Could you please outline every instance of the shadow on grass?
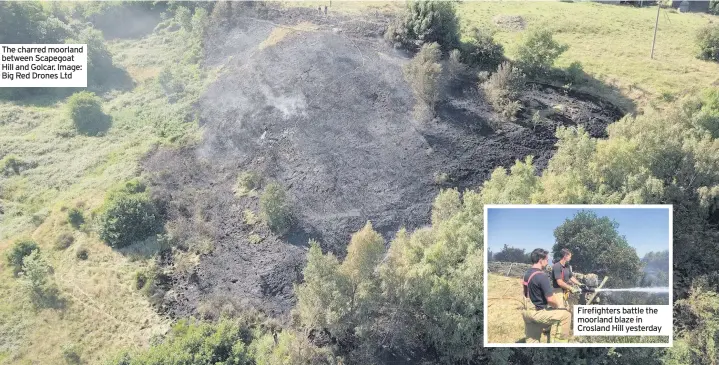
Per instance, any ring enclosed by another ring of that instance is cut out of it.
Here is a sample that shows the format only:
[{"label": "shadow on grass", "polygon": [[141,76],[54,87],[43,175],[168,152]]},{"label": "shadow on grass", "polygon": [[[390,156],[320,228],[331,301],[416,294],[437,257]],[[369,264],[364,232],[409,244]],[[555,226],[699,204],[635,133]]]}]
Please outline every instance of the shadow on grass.
[{"label": "shadow on grass", "polygon": [[560,69],[556,68],[552,69],[547,77],[537,78],[536,83],[543,84],[551,86],[564,88],[570,96],[575,96],[585,100],[589,100],[599,104],[604,104],[608,103],[617,108],[622,115],[631,114],[636,111],[636,103],[631,99],[624,95],[616,86],[608,84],[588,74],[581,69],[572,69],[571,67],[567,69]]},{"label": "shadow on grass", "polygon": [[88,88],[53,88],[49,87],[37,88],[4,88],[0,89],[0,101],[9,101],[16,105],[21,106],[51,107],[62,101],[74,93],[82,91],[90,91],[100,95],[104,94],[111,91],[130,91],[135,87],[135,83],[127,71],[114,65],[101,73],[95,72],[102,75],[103,80],[93,80],[93,72],[88,72]]}]

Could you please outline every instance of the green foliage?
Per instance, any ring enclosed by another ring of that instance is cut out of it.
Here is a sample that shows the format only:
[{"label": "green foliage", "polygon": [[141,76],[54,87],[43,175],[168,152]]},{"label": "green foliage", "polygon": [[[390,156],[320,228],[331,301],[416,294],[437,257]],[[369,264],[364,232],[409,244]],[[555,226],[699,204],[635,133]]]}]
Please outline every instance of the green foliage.
[{"label": "green foliage", "polygon": [[469,39],[461,44],[460,48],[462,56],[462,61],[466,64],[492,70],[497,68],[504,60],[504,49],[502,45],[494,41],[492,33],[485,30],[474,28]]},{"label": "green foliage", "polygon": [[0,2],[0,44],[62,44],[70,31],[69,27],[57,18],[52,16],[45,10],[40,2],[28,2],[9,1],[5,2]]},{"label": "green foliage", "polygon": [[245,342],[249,339],[251,332],[247,326],[240,323],[224,319],[215,324],[193,321],[182,319],[175,325],[162,343],[151,347],[147,350],[133,355],[129,354],[123,354],[108,364],[111,365],[250,365],[254,364]]},{"label": "green foliage", "polygon": [[83,213],[81,209],[74,207],[75,208],[71,208],[68,212],[68,223],[74,228],[78,230],[85,221]]},{"label": "green foliage", "polygon": [[488,80],[479,85],[484,91],[486,97],[496,112],[504,118],[512,121],[516,114],[521,108],[521,104],[518,99],[525,87],[525,77],[518,68],[515,67],[508,62],[504,62],[498,67],[496,72],[491,75]]},{"label": "green foliage", "polygon": [[181,26],[184,30],[189,32],[192,31],[192,14],[191,10],[184,6],[180,6],[175,9],[175,19]]},{"label": "green foliage", "polygon": [[636,253],[635,249],[630,246],[624,237],[617,232],[618,224],[606,217],[599,217],[592,211],[579,211],[571,220],[567,220],[554,231],[556,242],[552,249],[554,253],[554,261],[558,261],[561,257],[560,250],[567,247],[572,253],[572,266],[578,271],[604,274],[611,277],[612,287],[631,286],[637,285],[641,270],[640,260]]},{"label": "green foliage", "polygon": [[699,51],[698,56],[700,59],[719,62],[719,24],[711,24],[697,32],[696,41]]},{"label": "green foliage", "polygon": [[319,348],[315,346],[301,334],[285,330],[276,335],[276,343],[274,335],[268,333],[254,340],[250,348],[254,358],[254,365],[328,365],[341,364],[338,357],[337,359],[328,348]]},{"label": "green foliage", "polygon": [[384,239],[372,229],[372,225],[368,221],[364,228],[353,235],[347,250],[347,256],[341,264],[332,254],[324,255],[316,242],[312,242],[307,265],[304,272],[305,283],[297,288],[298,305],[297,310],[301,325],[306,328],[326,329],[334,337],[343,342],[353,336],[366,337],[372,326],[367,320],[374,312],[378,305],[379,286],[376,268],[384,253]]},{"label": "green foliage", "polygon": [[22,271],[23,267],[23,262],[24,258],[30,255],[34,251],[39,251],[39,247],[35,241],[28,239],[20,239],[14,243],[6,254],[6,258],[11,268],[12,266],[14,275],[18,275]]},{"label": "green foliage", "polygon": [[155,203],[146,192],[136,192],[135,189],[140,189],[137,182],[127,184],[124,190],[109,193],[101,210],[101,214],[99,218],[99,235],[101,239],[113,248],[120,248],[145,239],[160,232],[163,224],[161,215]]},{"label": "green foliage", "polygon": [[293,216],[291,204],[284,188],[277,183],[270,183],[265,188],[260,198],[260,211],[263,219],[272,231],[280,235],[284,234],[290,229],[293,222]]},{"label": "green foliage", "polygon": [[526,263],[530,263],[529,257],[525,250],[509,246],[505,244],[503,248],[498,252],[494,253],[493,258],[494,260],[503,262]]},{"label": "green foliage", "polygon": [[430,0],[416,0],[408,2],[406,11],[395,23],[389,26],[385,33],[385,39],[396,45],[413,50],[420,49],[424,44],[437,43],[445,53],[459,45],[459,23],[453,2]]},{"label": "green foliage", "polygon": [[551,31],[546,29],[531,31],[517,49],[517,60],[519,65],[526,74],[535,77],[548,75],[548,74],[557,58],[566,51],[568,47],[555,41]]},{"label": "green foliage", "polygon": [[709,3],[709,12],[715,15],[719,15],[719,0],[710,0]]},{"label": "green foliage", "polygon": [[262,177],[257,173],[253,171],[243,171],[238,177],[235,189],[236,194],[240,196],[244,195],[252,191],[260,188],[262,181]]},{"label": "green foliage", "polygon": [[78,35],[77,39],[69,42],[80,44],[87,44],[87,50],[88,54],[87,63],[87,68],[88,72],[87,76],[88,86],[97,87],[103,87],[112,81],[116,81],[122,72],[116,68],[113,62],[112,56],[106,46],[105,41],[101,32],[92,28],[84,28]]},{"label": "green foliage", "polygon": [[675,340],[674,347],[668,350],[666,364],[688,364],[715,365],[719,354],[719,349],[716,344],[719,337],[719,295],[716,291],[716,284],[717,274],[706,276],[698,277],[694,282],[688,297],[675,301],[675,323],[679,323],[675,327],[680,334],[680,338]]},{"label": "green foliage", "polygon": [[101,99],[91,92],[83,91],[73,94],[68,100],[67,105],[68,115],[78,132],[87,135],[97,135],[106,132],[110,126],[110,117],[103,112]]},{"label": "green foliage", "polygon": [[23,258],[22,271],[20,282],[28,293],[31,301],[36,308],[53,307],[59,302],[59,290],[54,282],[50,279],[51,268],[40,254],[40,250],[33,250],[29,255]]},{"label": "green foliage", "polygon": [[[439,99],[439,87],[442,70],[442,66],[439,62],[441,57],[441,52],[438,43],[424,44],[412,60],[404,66],[403,70],[404,76],[410,86],[417,101],[417,106],[415,110],[418,114],[418,119],[427,119],[433,117],[435,106]],[[426,115],[421,115],[420,112],[425,112]]]},{"label": "green foliage", "polygon": [[482,240],[482,210],[476,193],[466,192],[462,201],[457,190],[446,190],[439,195],[434,206],[432,227],[419,230],[410,235],[402,229],[392,242],[386,256],[382,238],[368,226],[352,237],[347,258],[341,264],[333,254],[323,255],[316,242],[311,246],[304,274],[305,282],[296,288],[298,303],[296,309],[300,324],[307,329],[326,330],[341,342],[351,338],[362,340],[352,349],[350,357],[358,362],[372,363],[371,355],[383,348],[408,353],[433,347],[443,363],[458,363],[472,359],[481,352],[482,288],[482,261],[480,244]]}]

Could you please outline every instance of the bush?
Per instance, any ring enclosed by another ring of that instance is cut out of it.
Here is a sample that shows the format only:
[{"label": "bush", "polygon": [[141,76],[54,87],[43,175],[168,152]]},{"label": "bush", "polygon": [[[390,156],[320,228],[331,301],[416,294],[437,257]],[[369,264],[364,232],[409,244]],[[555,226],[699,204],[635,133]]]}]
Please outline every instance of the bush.
[{"label": "bush", "polygon": [[22,168],[25,164],[19,157],[13,154],[9,154],[4,157],[0,162],[0,171],[4,176],[16,175],[20,174]]},{"label": "bush", "polygon": [[493,107],[495,111],[505,118],[511,120],[521,108],[521,104],[518,99],[525,86],[525,77],[518,69],[506,61],[500,65],[495,73],[490,76],[488,80],[480,85],[484,91],[487,99]]},{"label": "bush", "polygon": [[75,253],[76,258],[80,260],[87,260],[89,256],[89,252],[87,248],[83,246],[79,247],[78,247]]},{"label": "bush", "polygon": [[700,50],[698,56],[700,59],[719,62],[719,24],[712,24],[714,25],[709,25],[702,29],[698,32],[696,41],[699,49]]},{"label": "bush", "polygon": [[188,7],[180,6],[175,9],[175,21],[186,31],[190,32],[192,29],[192,13]]},{"label": "bush", "polygon": [[99,234],[101,239],[113,248],[120,248],[145,239],[160,232],[162,225],[162,221],[156,205],[148,196],[147,193],[130,193],[124,191],[110,195],[107,199],[102,210],[99,220]]},{"label": "bush", "polygon": [[61,347],[63,357],[67,365],[78,365],[82,364],[81,358],[79,352],[79,347],[75,344],[66,344]]},{"label": "bush", "polygon": [[[426,115],[433,118],[434,108],[439,98],[439,84],[442,71],[442,67],[439,62],[441,55],[440,49],[438,43],[433,43],[424,45],[411,61],[405,65],[403,70],[405,78],[409,84],[418,103],[416,110],[416,113],[424,108],[432,115]],[[426,118],[417,118],[421,120]]]},{"label": "bush", "polygon": [[236,194],[241,196],[260,187],[262,180],[261,176],[255,172],[251,171],[246,171],[241,173],[238,177],[235,189]]},{"label": "bush", "polygon": [[102,111],[102,102],[94,93],[83,91],[74,94],[69,98],[67,106],[69,116],[78,132],[87,135],[97,135],[108,130],[110,123],[109,117]]},{"label": "bush", "polygon": [[585,75],[581,63],[577,61],[573,61],[565,71],[567,81],[573,84],[582,84],[585,80]]},{"label": "bush", "polygon": [[23,239],[15,242],[6,255],[7,260],[9,264],[13,269],[14,275],[18,275],[22,271],[23,263],[24,258],[30,255],[34,251],[39,251],[39,247],[36,242],[29,239]]},{"label": "bush", "polygon": [[715,15],[719,15],[719,0],[710,0],[709,3],[709,12]]},{"label": "bush", "polygon": [[39,250],[33,250],[30,254],[23,258],[21,284],[28,291],[32,303],[38,308],[54,306],[59,299],[59,290],[54,282],[48,279],[52,269],[40,254]]},{"label": "bush", "polygon": [[68,212],[68,222],[73,228],[78,229],[79,229],[82,224],[84,224],[85,221],[82,210],[78,208],[71,208]]},{"label": "bush", "polygon": [[291,226],[293,218],[286,191],[278,183],[269,183],[260,197],[260,208],[262,217],[272,231],[280,235],[286,233]]},{"label": "bush", "polygon": [[568,47],[557,42],[553,38],[552,32],[546,29],[531,31],[519,47],[517,56],[517,60],[519,65],[525,73],[534,76],[546,76],[549,72],[557,59]]},{"label": "bush", "polygon": [[67,248],[73,244],[75,239],[73,235],[70,233],[65,232],[65,233],[60,234],[56,239],[55,246],[55,248],[59,250],[63,250]]},{"label": "bush", "polygon": [[495,69],[500,63],[504,61],[504,50],[502,45],[495,42],[491,34],[475,27],[469,40],[461,44],[462,61],[466,64],[473,66],[478,66],[489,69]]},{"label": "bush", "polygon": [[409,1],[405,12],[394,24],[390,25],[385,33],[385,39],[396,45],[412,50],[419,49],[423,44],[438,43],[443,51],[447,52],[459,45],[459,22],[452,2],[427,0]]}]

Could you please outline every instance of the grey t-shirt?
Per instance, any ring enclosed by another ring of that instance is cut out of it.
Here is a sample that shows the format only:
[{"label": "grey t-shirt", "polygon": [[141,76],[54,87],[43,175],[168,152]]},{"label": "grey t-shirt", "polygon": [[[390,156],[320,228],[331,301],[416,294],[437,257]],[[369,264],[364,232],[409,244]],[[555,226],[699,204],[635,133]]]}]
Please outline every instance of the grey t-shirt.
[{"label": "grey t-shirt", "polygon": [[552,283],[554,288],[561,288],[557,282],[557,280],[561,279],[569,285],[570,280],[573,275],[571,270],[571,266],[568,265],[564,266],[559,262],[555,262],[552,267]]}]

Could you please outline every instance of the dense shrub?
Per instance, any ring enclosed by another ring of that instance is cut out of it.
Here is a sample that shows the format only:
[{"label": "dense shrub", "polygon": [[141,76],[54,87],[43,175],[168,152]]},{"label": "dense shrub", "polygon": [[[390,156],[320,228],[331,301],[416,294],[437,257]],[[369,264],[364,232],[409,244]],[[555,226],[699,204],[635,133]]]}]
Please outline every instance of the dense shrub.
[{"label": "dense shrub", "polygon": [[162,227],[162,219],[155,203],[149,197],[147,193],[122,191],[108,196],[103,207],[99,220],[99,234],[101,239],[113,248],[120,248],[145,239],[160,232]]},{"label": "dense shrub", "polygon": [[531,31],[520,45],[518,49],[517,56],[518,64],[526,74],[533,76],[546,76],[549,72],[557,59],[568,47],[554,40],[552,32],[546,29]]},{"label": "dense shrub", "polygon": [[83,246],[81,246],[76,249],[75,254],[76,258],[80,260],[87,260],[89,256],[89,252],[87,248]]},{"label": "dense shrub", "polygon": [[473,66],[477,66],[488,69],[495,69],[504,59],[504,49],[502,45],[495,42],[491,34],[487,31],[474,28],[469,39],[461,44],[462,61],[466,64]]},{"label": "dense shrub", "polygon": [[525,77],[520,70],[512,65],[508,62],[504,62],[498,67],[497,71],[490,76],[489,79],[480,85],[484,92],[486,97],[497,113],[509,120],[513,119],[516,113],[521,109],[521,105],[518,100],[525,86]]},{"label": "dense shrub", "polygon": [[7,253],[6,258],[15,275],[19,274],[22,270],[23,262],[24,258],[30,255],[34,251],[39,250],[39,246],[33,240],[27,239],[22,239],[15,242]]},{"label": "dense shrub", "polygon": [[709,12],[715,15],[719,15],[719,0],[710,0],[709,3]]},{"label": "dense shrub", "polygon": [[439,88],[442,71],[442,67],[440,63],[441,53],[438,43],[424,44],[412,60],[405,65],[403,69],[404,76],[410,86],[417,101],[415,112],[417,118],[422,120],[431,119],[434,115],[434,108],[439,99]]},{"label": "dense shrub", "polygon": [[73,94],[68,100],[67,108],[69,116],[78,132],[87,135],[97,135],[108,130],[110,122],[109,117],[102,111],[102,101],[94,93],[83,91]]},{"label": "dense shrub", "polygon": [[447,52],[459,46],[459,24],[453,2],[433,0],[417,0],[408,2],[406,11],[394,24],[390,25],[385,33],[385,39],[396,45],[413,50],[419,49],[423,44],[438,43],[443,51]]},{"label": "dense shrub", "polygon": [[719,62],[719,24],[713,24],[705,27],[698,32],[696,41],[699,49],[698,57],[701,59]]},{"label": "dense shrub", "polygon": [[262,217],[272,231],[280,235],[286,233],[291,227],[293,219],[292,208],[285,189],[280,185],[276,183],[270,183],[265,188],[260,198],[260,208]]},{"label": "dense shrub", "polygon": [[252,335],[249,328],[238,323],[227,320],[222,320],[216,324],[200,322],[193,322],[183,319],[173,326],[171,331],[162,343],[152,347],[148,350],[133,356],[126,353],[110,363],[116,365],[178,365],[182,364],[193,365],[248,365],[253,364],[246,345],[243,341]]},{"label": "dense shrub", "polygon": [[79,229],[81,226],[85,221],[83,213],[79,208],[73,207],[75,208],[71,208],[68,212],[68,223],[74,228]]},{"label": "dense shrub", "polygon": [[79,347],[75,344],[66,344],[61,347],[62,354],[66,364],[69,365],[78,365],[82,364]]}]

